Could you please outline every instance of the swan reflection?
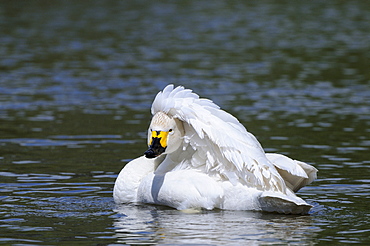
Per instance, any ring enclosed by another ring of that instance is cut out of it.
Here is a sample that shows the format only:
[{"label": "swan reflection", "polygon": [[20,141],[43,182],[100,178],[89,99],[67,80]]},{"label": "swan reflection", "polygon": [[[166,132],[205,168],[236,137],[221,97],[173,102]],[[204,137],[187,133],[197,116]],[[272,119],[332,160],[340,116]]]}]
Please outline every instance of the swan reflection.
[{"label": "swan reflection", "polygon": [[192,213],[188,213],[165,207],[146,205],[122,205],[116,208],[117,216],[114,226],[118,243],[139,244],[218,244],[237,245],[246,244],[250,245],[259,244],[294,243],[312,243],[319,228],[314,226],[312,216],[305,216],[283,215],[257,212],[247,211],[232,211],[226,210],[200,211]]}]

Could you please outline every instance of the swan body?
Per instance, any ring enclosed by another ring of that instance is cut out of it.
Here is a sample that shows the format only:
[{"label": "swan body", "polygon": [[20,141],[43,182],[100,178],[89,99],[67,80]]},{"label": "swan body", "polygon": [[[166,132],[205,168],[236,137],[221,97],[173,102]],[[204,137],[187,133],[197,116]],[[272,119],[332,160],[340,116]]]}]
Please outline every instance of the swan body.
[{"label": "swan body", "polygon": [[250,210],[276,212],[288,214],[306,214],[313,207],[293,193],[311,182],[316,178],[317,169],[305,163],[291,159],[281,154],[265,153],[256,138],[244,128],[235,117],[222,110],[210,100],[201,98],[190,90],[179,86],[168,85],[163,91],[158,93],[153,102],[151,110],[153,117],[148,130],[148,149],[145,155],[131,161],[122,169],[116,180],[113,192],[115,203],[145,203],[165,205],[181,210],[202,208],[207,209],[216,208],[234,210]]}]

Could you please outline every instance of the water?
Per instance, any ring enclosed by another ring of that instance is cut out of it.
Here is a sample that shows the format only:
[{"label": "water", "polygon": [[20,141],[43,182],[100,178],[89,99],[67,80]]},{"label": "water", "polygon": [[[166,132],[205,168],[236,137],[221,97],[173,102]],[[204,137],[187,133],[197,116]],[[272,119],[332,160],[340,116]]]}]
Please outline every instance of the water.
[{"label": "water", "polygon": [[[221,1],[88,1],[59,2],[41,1],[1,1],[0,9],[0,244],[15,245],[61,245],[65,244],[94,245],[136,244],[209,245],[264,245],[273,244],[330,245],[358,243],[370,244],[369,210],[370,178],[369,132],[370,112],[369,65],[370,35],[370,6],[367,1],[252,2],[240,3]],[[298,194],[314,206],[309,216],[291,216],[243,211],[204,211],[199,214],[186,214],[166,207],[139,205],[115,205],[112,198],[112,190],[117,173],[131,159],[141,155],[146,148],[146,129],[150,120],[150,105],[154,97],[168,83],[181,84],[214,101],[233,114],[259,139],[266,151],[282,153],[311,164],[319,169],[319,179]]]}]

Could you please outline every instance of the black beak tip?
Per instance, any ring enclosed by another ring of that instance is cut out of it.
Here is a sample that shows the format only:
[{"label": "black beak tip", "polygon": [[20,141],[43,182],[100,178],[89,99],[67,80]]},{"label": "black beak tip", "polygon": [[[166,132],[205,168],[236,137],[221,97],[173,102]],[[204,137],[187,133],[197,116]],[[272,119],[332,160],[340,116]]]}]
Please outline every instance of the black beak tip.
[{"label": "black beak tip", "polygon": [[154,149],[148,149],[148,150],[144,152],[145,157],[151,159],[156,157],[157,156],[153,150]]}]

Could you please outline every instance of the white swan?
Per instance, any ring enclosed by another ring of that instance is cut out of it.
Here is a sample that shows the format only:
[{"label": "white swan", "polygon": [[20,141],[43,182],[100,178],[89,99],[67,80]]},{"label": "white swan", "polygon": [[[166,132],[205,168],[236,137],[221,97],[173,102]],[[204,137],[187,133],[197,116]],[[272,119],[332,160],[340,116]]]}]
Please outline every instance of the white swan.
[{"label": "white swan", "polygon": [[201,208],[208,209],[253,210],[275,212],[290,214],[306,214],[313,207],[293,193],[311,182],[316,178],[317,169],[312,166],[279,154],[266,154],[255,137],[244,128],[235,117],[222,110],[210,100],[201,98],[190,90],[179,86],[168,85],[163,91],[158,93],[154,100],[151,110],[153,116],[148,132],[148,142],[149,148],[143,156],[129,162],[121,171],[115,183],[113,194],[116,203],[127,203],[134,202],[166,205],[180,210]]}]

